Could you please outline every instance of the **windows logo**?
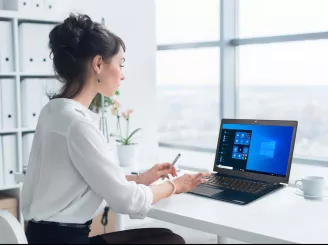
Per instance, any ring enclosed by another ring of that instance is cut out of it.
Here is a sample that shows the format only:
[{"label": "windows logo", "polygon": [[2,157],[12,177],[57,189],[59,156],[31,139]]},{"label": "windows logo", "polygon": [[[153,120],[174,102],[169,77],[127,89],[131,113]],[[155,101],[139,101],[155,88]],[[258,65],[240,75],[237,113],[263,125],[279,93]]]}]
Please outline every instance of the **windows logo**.
[{"label": "windows logo", "polygon": [[268,141],[266,142],[262,142],[261,144],[260,155],[264,156],[268,158],[273,158],[274,156],[275,151],[276,147],[276,141]]}]

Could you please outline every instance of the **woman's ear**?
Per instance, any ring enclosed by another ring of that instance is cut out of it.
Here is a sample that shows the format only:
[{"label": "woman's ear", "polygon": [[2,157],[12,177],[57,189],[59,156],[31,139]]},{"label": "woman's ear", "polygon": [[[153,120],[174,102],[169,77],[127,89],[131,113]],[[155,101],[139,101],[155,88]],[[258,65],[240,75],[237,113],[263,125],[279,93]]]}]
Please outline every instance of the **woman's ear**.
[{"label": "woman's ear", "polygon": [[99,75],[102,68],[103,62],[103,60],[101,56],[99,55],[98,55],[94,57],[92,61],[92,66],[93,68],[96,73],[97,74]]}]

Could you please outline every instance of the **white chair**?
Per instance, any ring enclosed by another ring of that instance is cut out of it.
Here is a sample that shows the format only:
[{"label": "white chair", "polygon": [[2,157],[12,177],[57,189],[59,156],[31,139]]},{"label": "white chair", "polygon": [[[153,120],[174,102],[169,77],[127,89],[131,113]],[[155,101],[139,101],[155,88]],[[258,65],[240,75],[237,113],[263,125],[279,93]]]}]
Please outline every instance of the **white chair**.
[{"label": "white chair", "polygon": [[27,244],[27,241],[23,227],[22,227],[18,221],[12,214],[5,210],[0,210],[0,244]]}]

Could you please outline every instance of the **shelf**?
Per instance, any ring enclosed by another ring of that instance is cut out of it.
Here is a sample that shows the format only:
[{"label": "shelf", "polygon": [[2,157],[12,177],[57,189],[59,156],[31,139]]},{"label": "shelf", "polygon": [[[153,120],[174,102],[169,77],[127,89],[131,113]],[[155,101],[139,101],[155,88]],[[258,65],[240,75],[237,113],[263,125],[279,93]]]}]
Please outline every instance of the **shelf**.
[{"label": "shelf", "polygon": [[14,134],[19,132],[26,133],[31,133],[35,132],[35,128],[20,128],[22,129],[16,128],[12,128],[14,129],[0,129],[0,135],[7,134]]},{"label": "shelf", "polygon": [[48,24],[58,24],[63,21],[56,18],[43,13],[41,14],[42,13],[34,15],[35,14],[28,14],[20,15],[17,17],[18,21],[18,23],[31,23]]},{"label": "shelf", "polygon": [[[15,138],[15,145],[9,146],[4,150],[13,149],[12,154],[15,154],[16,169],[20,172],[14,172],[12,177],[16,180],[10,183],[13,185],[0,186],[0,192],[6,194],[17,197],[17,198],[20,203],[20,195],[22,184],[24,181],[25,176],[21,170],[25,168],[27,157],[29,157],[29,151],[32,143],[31,139],[36,129],[36,125],[23,125],[23,114],[24,104],[28,98],[24,97],[19,83],[24,79],[36,79],[40,78],[40,85],[42,85],[42,89],[46,89],[48,80],[55,80],[56,78],[53,69],[28,69],[20,68],[21,60],[24,55],[20,46],[21,40],[19,40],[20,36],[20,28],[23,28],[23,23],[35,23],[35,27],[42,27],[42,25],[55,25],[61,23],[65,18],[61,9],[56,10],[54,9],[51,10],[39,8],[37,11],[36,9],[19,11],[5,10],[0,10],[0,21],[5,22],[6,25],[10,26],[10,35],[12,35],[11,46],[6,48],[11,48],[14,63],[12,65],[13,68],[0,71],[0,80],[2,79],[9,78],[15,81],[15,91],[7,96],[15,97],[15,108],[17,115],[16,124],[6,126],[13,126],[13,128],[0,128],[0,141],[7,135],[11,136],[7,138]],[[27,37],[33,40],[39,39],[39,35],[47,35],[44,40],[48,39],[49,33],[41,32],[39,34],[37,29],[35,34],[31,33]],[[19,219],[22,225],[24,224],[21,214],[21,207],[18,208]],[[3,161],[0,160],[0,174],[3,167]],[[47,58],[47,61],[50,66],[51,61]],[[50,86],[53,81],[49,81],[49,86]],[[19,1],[17,0],[5,0],[8,1]],[[2,1],[0,0],[0,6]],[[9,145],[9,140],[7,144]]]},{"label": "shelf", "polygon": [[0,187],[0,191],[10,190],[13,189],[17,189],[21,187],[21,185],[19,184],[15,184],[17,185],[12,185],[8,186]]},{"label": "shelf", "polygon": [[24,177],[26,176],[22,173],[16,172],[15,174],[14,172],[15,180],[16,181],[22,183],[24,182]]},{"label": "shelf", "polygon": [[15,72],[9,72],[7,73],[0,73],[0,78],[12,78],[16,76],[18,74]]},{"label": "shelf", "polygon": [[0,20],[11,20],[13,19],[16,14],[17,16],[17,11],[5,10],[0,10]]},{"label": "shelf", "polygon": [[0,135],[7,134],[13,134],[19,132],[19,129],[15,128],[11,129],[0,129]]},{"label": "shelf", "polygon": [[19,23],[26,22],[38,23],[45,24],[57,24],[63,21],[57,17],[54,16],[54,13],[50,13],[49,11],[41,11],[38,13],[34,11],[32,12],[26,12],[24,13],[16,11],[8,10],[0,10],[0,19],[6,20],[17,19]]},{"label": "shelf", "polygon": [[19,73],[19,74],[22,79],[27,78],[56,78],[56,75],[54,74],[49,74],[51,73],[45,74],[38,73],[40,74],[34,73]]},{"label": "shelf", "polygon": [[22,130],[22,133],[31,133],[35,132],[35,128],[22,128],[21,132]]}]

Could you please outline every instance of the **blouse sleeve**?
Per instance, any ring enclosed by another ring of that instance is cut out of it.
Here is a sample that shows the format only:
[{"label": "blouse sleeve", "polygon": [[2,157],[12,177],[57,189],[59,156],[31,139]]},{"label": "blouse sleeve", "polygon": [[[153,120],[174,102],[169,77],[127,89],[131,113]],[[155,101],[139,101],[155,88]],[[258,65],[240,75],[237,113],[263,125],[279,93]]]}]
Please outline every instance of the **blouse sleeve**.
[{"label": "blouse sleeve", "polygon": [[147,186],[127,181],[124,171],[119,165],[115,163],[108,149],[108,146],[100,132],[93,124],[85,121],[76,121],[69,126],[67,137],[67,143],[69,155],[73,164],[87,183],[93,190],[96,193],[103,198],[104,198],[108,205],[114,212],[128,214],[135,218],[144,218],[147,214],[151,206],[153,199],[153,194],[149,187]]}]

